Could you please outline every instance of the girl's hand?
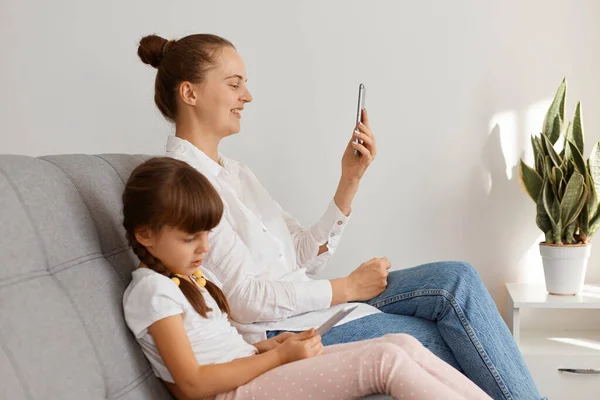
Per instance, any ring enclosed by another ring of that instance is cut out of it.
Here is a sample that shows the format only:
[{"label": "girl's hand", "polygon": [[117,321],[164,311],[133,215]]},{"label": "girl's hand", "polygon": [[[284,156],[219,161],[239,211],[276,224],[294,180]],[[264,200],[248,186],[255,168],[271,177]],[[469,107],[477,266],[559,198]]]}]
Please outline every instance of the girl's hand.
[{"label": "girl's hand", "polygon": [[284,332],[282,333],[271,338],[271,339],[275,341],[276,343],[275,347],[287,340],[289,337],[297,335],[296,333],[290,332]]},{"label": "girl's hand", "polygon": [[254,343],[254,347],[256,347],[259,353],[263,353],[267,351],[275,349],[277,347],[287,339],[291,336],[296,335],[291,332],[284,332],[269,339],[268,339]]},{"label": "girl's hand", "polygon": [[[373,133],[370,128],[369,119],[365,108],[361,112],[363,124],[358,124],[355,128],[352,138],[348,144],[342,159],[342,179],[355,182],[360,180],[363,176],[366,170],[373,161],[377,151],[375,138]],[[362,144],[358,143],[354,144],[354,137],[364,141]],[[354,149],[358,150],[362,156],[354,156]]]},{"label": "girl's hand", "polygon": [[322,354],[323,350],[323,346],[321,342],[321,336],[317,334],[315,328],[310,328],[312,329],[300,333],[291,335],[273,351],[276,351],[282,364],[308,358]]}]

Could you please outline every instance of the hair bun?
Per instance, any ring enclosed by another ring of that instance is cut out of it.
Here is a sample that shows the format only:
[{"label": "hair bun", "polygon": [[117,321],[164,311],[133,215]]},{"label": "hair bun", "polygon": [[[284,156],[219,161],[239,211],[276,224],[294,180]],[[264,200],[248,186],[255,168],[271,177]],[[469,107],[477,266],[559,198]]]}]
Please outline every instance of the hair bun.
[{"label": "hair bun", "polygon": [[155,68],[159,67],[164,55],[163,50],[164,46],[169,42],[168,40],[156,35],[150,35],[143,37],[140,41],[138,49],[138,55],[143,62],[152,66]]}]

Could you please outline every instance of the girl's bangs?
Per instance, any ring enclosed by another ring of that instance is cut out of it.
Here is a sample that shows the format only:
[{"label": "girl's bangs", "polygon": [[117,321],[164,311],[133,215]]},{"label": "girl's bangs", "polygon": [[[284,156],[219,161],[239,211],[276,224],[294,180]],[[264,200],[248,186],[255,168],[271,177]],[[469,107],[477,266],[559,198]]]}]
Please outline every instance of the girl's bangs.
[{"label": "girl's bangs", "polygon": [[224,207],[221,198],[209,182],[195,171],[180,171],[173,185],[170,185],[168,192],[161,199],[163,203],[160,207],[164,210],[168,210],[156,224],[160,226],[168,225],[191,234],[203,231],[209,231],[218,225],[222,217]]}]

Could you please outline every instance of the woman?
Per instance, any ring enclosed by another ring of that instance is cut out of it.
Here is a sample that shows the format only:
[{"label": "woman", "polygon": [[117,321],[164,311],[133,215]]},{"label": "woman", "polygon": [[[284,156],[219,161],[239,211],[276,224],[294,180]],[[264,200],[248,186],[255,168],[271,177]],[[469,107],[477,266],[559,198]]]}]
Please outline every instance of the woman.
[{"label": "woman", "polygon": [[[246,70],[243,60],[229,41],[214,35],[196,34],[172,42],[152,34],[141,40],[138,53],[142,61],[158,69],[155,84],[155,102],[162,114],[175,125],[175,135],[168,138],[166,155],[185,161],[205,175],[221,195],[225,206],[223,219],[210,235],[211,249],[204,261],[205,269],[213,274],[228,298],[232,319],[248,341],[256,342],[284,331],[299,332],[319,325],[347,302],[363,302],[346,322],[333,328],[321,339],[327,345],[378,337],[390,333],[406,333],[415,337],[435,354],[462,372],[495,399],[541,399],[537,389],[517,347],[475,269],[463,262],[439,262],[387,273],[391,263],[385,258],[368,260],[346,277],[330,280],[313,280],[308,277],[324,268],[335,251],[350,215],[352,202],[362,177],[376,155],[376,144],[367,113],[363,110],[364,125],[358,125],[352,135],[362,138],[363,145],[349,142],[342,158],[342,173],[336,193],[321,219],[311,227],[303,228],[273,200],[247,167],[220,154],[218,148],[221,140],[240,131],[241,112],[252,97],[246,85]],[[362,154],[359,158],[352,155],[355,148]]]}]

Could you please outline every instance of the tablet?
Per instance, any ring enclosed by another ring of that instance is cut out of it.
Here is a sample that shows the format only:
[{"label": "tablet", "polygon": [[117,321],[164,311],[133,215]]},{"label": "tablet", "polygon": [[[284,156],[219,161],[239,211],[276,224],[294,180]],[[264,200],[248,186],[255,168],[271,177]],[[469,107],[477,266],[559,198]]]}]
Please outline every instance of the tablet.
[{"label": "tablet", "polygon": [[317,333],[322,336],[340,321],[355,309],[359,306],[354,304],[353,306],[347,307],[339,311],[319,327],[317,329]]}]

